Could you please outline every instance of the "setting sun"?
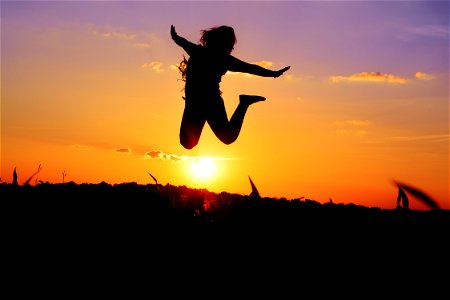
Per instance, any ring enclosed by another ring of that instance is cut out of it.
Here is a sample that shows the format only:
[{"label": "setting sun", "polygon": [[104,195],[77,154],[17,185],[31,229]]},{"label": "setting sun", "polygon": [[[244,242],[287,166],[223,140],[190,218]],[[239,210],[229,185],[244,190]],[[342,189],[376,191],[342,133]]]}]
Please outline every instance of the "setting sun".
[{"label": "setting sun", "polygon": [[210,158],[202,157],[192,162],[191,167],[191,173],[198,179],[202,180],[206,180],[210,179],[214,175],[216,171],[216,167],[212,159]]},{"label": "setting sun", "polygon": [[[450,209],[449,55],[449,1],[182,1],[134,1],[129,4],[122,1],[1,1],[1,92],[0,185],[17,181],[19,185],[47,183],[128,183],[182,186],[215,192],[247,195],[252,192],[248,177],[252,178],[263,197],[294,199],[304,198],[326,203],[330,202],[393,209],[397,208],[398,188],[392,181],[403,182],[424,191],[445,209]],[[181,61],[193,57],[172,38],[183,44],[183,39],[199,46],[204,31],[217,26],[232,27],[237,41],[230,55],[239,60],[272,70],[292,66],[284,75],[265,73],[268,77],[240,72],[242,65],[230,58],[210,63],[222,65],[233,60],[237,65],[205,75],[206,82],[214,82],[214,97],[195,97],[203,110],[200,123],[191,125],[200,131],[186,137],[181,129],[187,101]],[[220,128],[225,116],[242,130],[224,134]],[[211,108],[220,106],[221,122],[205,115]],[[420,210],[429,208],[411,198],[410,208]]]}]

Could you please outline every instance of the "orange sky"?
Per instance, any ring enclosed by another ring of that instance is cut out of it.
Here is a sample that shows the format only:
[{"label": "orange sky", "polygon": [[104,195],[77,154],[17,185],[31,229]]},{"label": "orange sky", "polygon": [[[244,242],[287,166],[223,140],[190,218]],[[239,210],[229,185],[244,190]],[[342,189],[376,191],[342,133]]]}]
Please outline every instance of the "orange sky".
[{"label": "orange sky", "polygon": [[[1,180],[10,183],[15,166],[22,184],[41,164],[42,170],[35,179],[52,182],[62,182],[62,173],[66,172],[65,181],[121,183],[125,182],[154,183],[148,173],[156,177],[159,183],[206,188],[212,191],[250,194],[249,175],[263,196],[288,199],[304,197],[322,202],[349,203],[395,209],[397,190],[391,180],[398,180],[420,188],[438,201],[442,208],[449,208],[449,126],[448,3],[372,3],[289,2],[203,3],[155,2],[125,3],[2,2],[1,117]],[[222,145],[206,124],[197,148],[188,151],[179,144],[178,134],[183,108],[183,83],[174,65],[180,62],[184,52],[170,40],[170,24],[175,24],[178,33],[194,42],[198,41],[201,29],[224,24],[235,27],[238,42],[233,53],[238,58],[277,69],[291,64],[291,69],[280,78],[264,78],[233,73],[224,76],[221,87],[229,116],[235,110],[239,94],[259,94],[268,99],[249,108],[240,137],[231,145]],[[212,158],[215,172],[206,180],[195,177],[190,166],[200,157]],[[427,209],[420,202],[410,199],[412,209]]]}]

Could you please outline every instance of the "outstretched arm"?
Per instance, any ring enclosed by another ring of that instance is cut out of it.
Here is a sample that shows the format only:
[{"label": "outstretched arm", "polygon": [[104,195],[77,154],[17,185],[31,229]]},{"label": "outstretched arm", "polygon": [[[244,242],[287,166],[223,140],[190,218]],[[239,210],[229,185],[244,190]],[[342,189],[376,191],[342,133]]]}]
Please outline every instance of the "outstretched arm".
[{"label": "outstretched arm", "polygon": [[170,33],[172,38],[174,42],[185,50],[187,54],[191,55],[195,48],[199,47],[199,46],[178,35],[173,25],[171,25],[171,28]]},{"label": "outstretched arm", "polygon": [[241,72],[255,75],[265,77],[272,77],[276,78],[280,76],[285,72],[290,69],[290,65],[282,69],[274,71],[274,70],[267,69],[258,65],[245,62],[238,59],[234,57],[230,56],[231,57],[229,67],[229,71],[237,72]]}]

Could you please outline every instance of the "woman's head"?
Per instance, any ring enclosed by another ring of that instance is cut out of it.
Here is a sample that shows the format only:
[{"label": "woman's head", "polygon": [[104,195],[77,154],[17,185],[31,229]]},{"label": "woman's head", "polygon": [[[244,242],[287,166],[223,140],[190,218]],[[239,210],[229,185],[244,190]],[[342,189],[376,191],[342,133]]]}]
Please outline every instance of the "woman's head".
[{"label": "woman's head", "polygon": [[204,46],[216,50],[214,51],[224,52],[228,54],[232,52],[237,41],[233,28],[228,26],[218,26],[220,27],[215,27],[204,30],[201,31],[202,35],[200,39],[200,43]]}]

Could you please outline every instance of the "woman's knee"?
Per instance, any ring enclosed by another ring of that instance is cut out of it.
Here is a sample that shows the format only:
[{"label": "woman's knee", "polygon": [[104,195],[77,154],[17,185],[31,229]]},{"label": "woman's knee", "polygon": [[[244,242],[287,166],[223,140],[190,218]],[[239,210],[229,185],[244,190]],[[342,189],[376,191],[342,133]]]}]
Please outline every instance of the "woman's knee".
[{"label": "woman's knee", "polygon": [[222,135],[218,136],[219,140],[221,140],[223,144],[229,145],[233,143],[237,138],[237,136],[226,134],[224,135]]},{"label": "woman's knee", "polygon": [[198,144],[198,140],[195,140],[187,138],[180,137],[180,144],[185,148],[189,150],[193,148]]}]

